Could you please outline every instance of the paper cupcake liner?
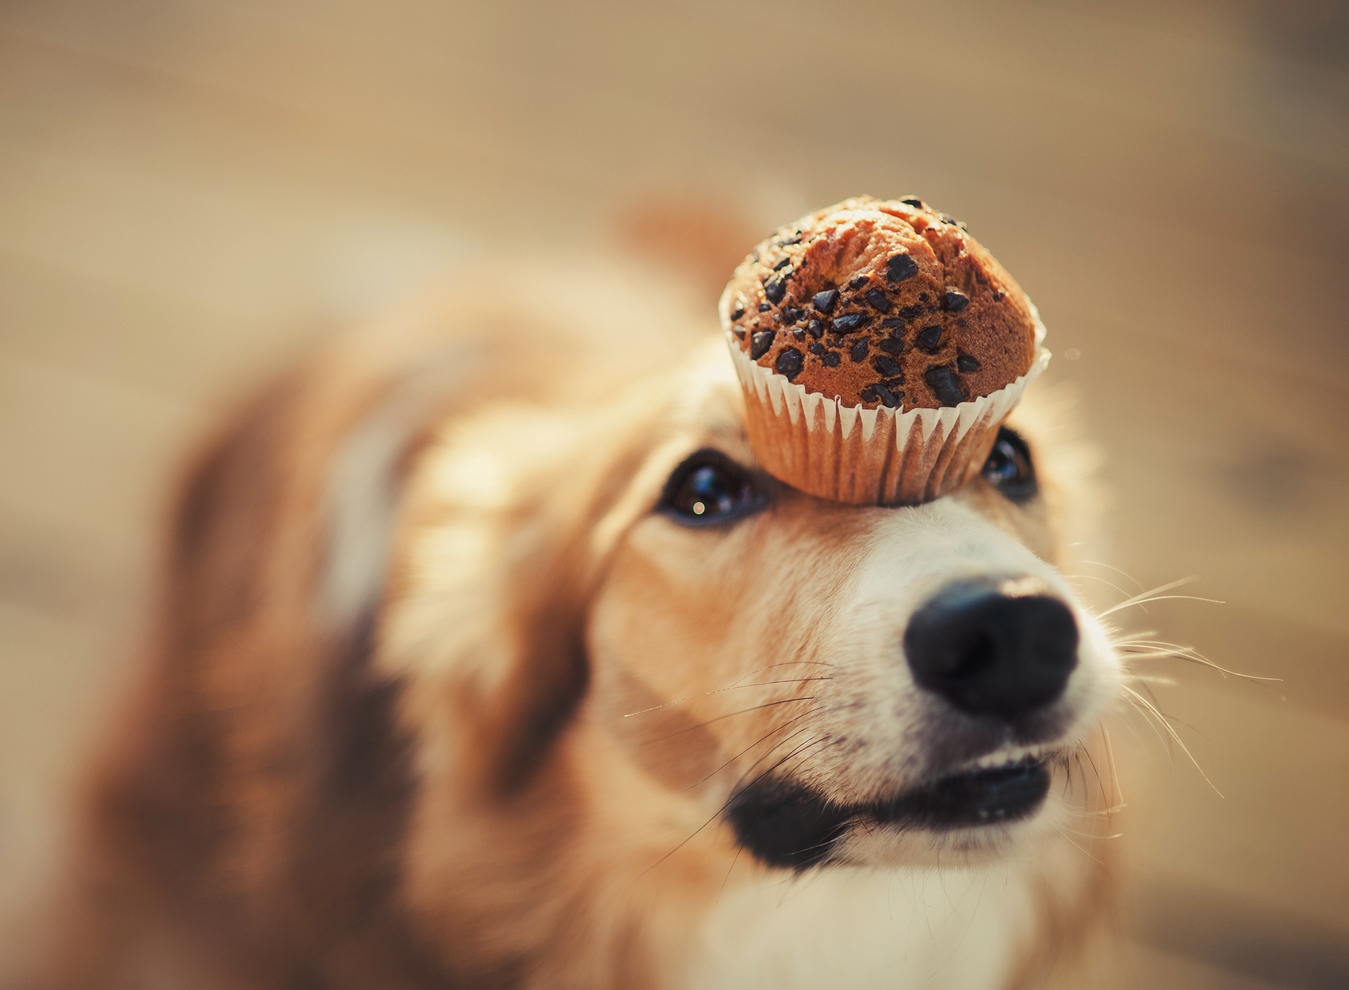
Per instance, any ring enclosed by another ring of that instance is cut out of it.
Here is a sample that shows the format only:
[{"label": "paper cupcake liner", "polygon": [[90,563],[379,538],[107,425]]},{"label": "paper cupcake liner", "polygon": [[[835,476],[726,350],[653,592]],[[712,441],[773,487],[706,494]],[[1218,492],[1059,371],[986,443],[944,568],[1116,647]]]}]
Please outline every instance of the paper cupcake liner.
[{"label": "paper cupcake liner", "polygon": [[1045,329],[1032,305],[1036,329],[1034,359],[1028,371],[1001,390],[951,407],[910,409],[907,413],[885,407],[844,406],[839,398],[812,392],[751,360],[728,331],[727,338],[746,401],[746,424],[751,445],[762,466],[779,480],[815,496],[858,505],[900,505],[925,503],[956,490],[979,472],[997,436],[998,427],[1019,400],[1027,385],[1042,373],[1052,356],[1042,345]]}]

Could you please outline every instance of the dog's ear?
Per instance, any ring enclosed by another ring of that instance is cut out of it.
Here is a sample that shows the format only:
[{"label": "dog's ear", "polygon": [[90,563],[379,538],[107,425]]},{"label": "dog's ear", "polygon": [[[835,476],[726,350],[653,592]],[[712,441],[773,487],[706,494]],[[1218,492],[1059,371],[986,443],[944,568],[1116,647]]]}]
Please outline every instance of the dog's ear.
[{"label": "dog's ear", "polygon": [[585,694],[589,673],[585,641],[589,609],[617,531],[641,509],[630,485],[646,449],[633,438],[647,428],[641,416],[606,415],[593,411],[564,413],[514,406],[501,407],[462,423],[427,453],[409,495],[410,504],[398,544],[382,626],[382,663],[407,681],[410,716],[420,732],[445,732],[459,783],[476,793],[510,794],[530,778]]},{"label": "dog's ear", "polygon": [[77,888],[61,926],[92,947],[69,965],[97,974],[71,985],[103,986],[117,959],[131,960],[145,948],[137,939],[168,938],[164,931],[209,931],[222,956],[242,968],[298,965],[314,939],[341,938],[344,951],[331,957],[352,972],[367,964],[386,974],[421,965],[419,951],[390,902],[396,887],[398,850],[414,784],[408,742],[397,721],[398,683],[373,667],[373,621],[382,587],[384,528],[393,524],[402,470],[446,389],[428,376],[426,359],[405,370],[336,348],[279,379],[237,410],[186,468],[169,522],[159,596],[141,684],[86,785],[86,837],[75,867]]}]

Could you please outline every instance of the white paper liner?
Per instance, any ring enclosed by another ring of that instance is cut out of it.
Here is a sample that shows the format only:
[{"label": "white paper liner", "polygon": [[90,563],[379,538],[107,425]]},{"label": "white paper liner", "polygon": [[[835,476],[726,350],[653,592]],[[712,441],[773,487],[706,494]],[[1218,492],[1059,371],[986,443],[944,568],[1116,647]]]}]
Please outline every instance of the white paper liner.
[{"label": "white paper liner", "polygon": [[844,406],[839,398],[813,392],[754,362],[727,330],[727,339],[748,406],[746,423],[751,445],[765,469],[781,480],[812,495],[853,504],[885,505],[916,504],[936,499],[960,487],[981,468],[997,435],[997,428],[1019,400],[1027,385],[1043,372],[1052,354],[1041,345],[1046,331],[1033,304],[1030,309],[1035,323],[1035,356],[1027,372],[1002,389],[952,407],[911,409],[905,412],[885,407]]}]

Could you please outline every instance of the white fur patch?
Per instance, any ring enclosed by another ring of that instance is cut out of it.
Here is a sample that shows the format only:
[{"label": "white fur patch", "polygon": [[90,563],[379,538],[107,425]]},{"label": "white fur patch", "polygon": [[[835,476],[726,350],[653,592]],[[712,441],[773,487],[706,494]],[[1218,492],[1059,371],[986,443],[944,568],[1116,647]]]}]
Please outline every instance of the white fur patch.
[{"label": "white fur patch", "polygon": [[1035,918],[1028,882],[1016,864],[1003,864],[979,870],[949,869],[904,872],[835,867],[801,874],[763,875],[726,888],[702,924],[688,969],[669,986],[719,990],[834,988],[869,990],[873,988],[954,988],[980,990],[1002,986]]}]

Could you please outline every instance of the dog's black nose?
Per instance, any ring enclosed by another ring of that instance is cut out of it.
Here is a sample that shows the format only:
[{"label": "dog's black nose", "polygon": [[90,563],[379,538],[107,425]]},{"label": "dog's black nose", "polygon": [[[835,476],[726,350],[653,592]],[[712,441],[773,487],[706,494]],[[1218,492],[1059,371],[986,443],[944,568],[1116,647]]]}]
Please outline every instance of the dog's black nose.
[{"label": "dog's black nose", "polygon": [[978,579],[956,582],[942,589],[914,613],[905,632],[904,649],[917,684],[940,694],[967,712],[1009,719],[1047,704],[1060,695],[1076,663],[1079,636],[1073,614],[1062,601],[1023,581]]}]

